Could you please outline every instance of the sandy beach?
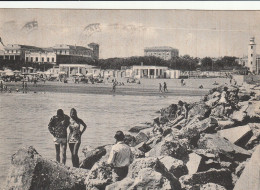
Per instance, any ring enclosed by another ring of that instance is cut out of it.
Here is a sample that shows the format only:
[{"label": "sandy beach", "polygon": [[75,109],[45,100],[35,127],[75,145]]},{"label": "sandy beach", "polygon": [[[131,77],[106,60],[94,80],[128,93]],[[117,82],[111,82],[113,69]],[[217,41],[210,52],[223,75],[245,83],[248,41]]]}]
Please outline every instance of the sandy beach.
[{"label": "sandy beach", "polygon": [[[54,81],[47,81],[46,83],[38,82],[36,87],[33,83],[28,82],[28,93],[45,93],[49,92],[66,93],[71,93],[94,94],[108,94],[123,95],[146,96],[201,96],[205,94],[210,88],[217,87],[212,84],[216,81],[220,85],[227,83],[228,81],[227,79],[219,78],[212,79],[185,79],[186,85],[184,86],[180,86],[180,79],[142,79],[141,84],[131,83],[126,83],[126,79],[120,79],[125,84],[116,87],[116,93],[112,92],[112,83],[104,83],[86,84],[82,83],[76,84],[70,81],[69,83],[65,83]],[[17,93],[15,89],[19,89],[20,93],[22,93],[22,82],[9,82],[5,84],[12,90],[12,93]],[[168,90],[164,93],[159,93],[159,83],[164,84],[162,83],[166,81]],[[197,88],[201,85],[203,85],[203,89]]]}]

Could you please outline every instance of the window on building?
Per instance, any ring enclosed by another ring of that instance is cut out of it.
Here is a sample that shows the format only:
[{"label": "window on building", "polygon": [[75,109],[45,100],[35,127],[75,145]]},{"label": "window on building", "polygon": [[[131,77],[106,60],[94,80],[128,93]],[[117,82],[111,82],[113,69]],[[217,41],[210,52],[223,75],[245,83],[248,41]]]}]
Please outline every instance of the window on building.
[{"label": "window on building", "polygon": [[253,62],[251,60],[251,66]]},{"label": "window on building", "polygon": [[253,49],[253,46],[251,46],[251,49]]},{"label": "window on building", "polygon": [[253,54],[251,54],[251,57],[253,57]]},{"label": "window on building", "polygon": [[48,62],[50,62],[50,58],[48,56],[47,61]]},{"label": "window on building", "polygon": [[52,58],[52,62],[54,62],[54,58]]},{"label": "window on building", "polygon": [[65,49],[65,53],[66,55],[66,51]]},{"label": "window on building", "polygon": [[28,62],[29,58],[27,56],[26,58],[26,62]]},{"label": "window on building", "polygon": [[62,54],[62,50],[60,50],[60,54]]},{"label": "window on building", "polygon": [[44,58],[42,58],[42,62],[44,62]]},{"label": "window on building", "polygon": [[38,57],[36,57],[36,62],[38,62]]},{"label": "window on building", "polygon": [[31,57],[31,62],[33,62],[33,57]]}]

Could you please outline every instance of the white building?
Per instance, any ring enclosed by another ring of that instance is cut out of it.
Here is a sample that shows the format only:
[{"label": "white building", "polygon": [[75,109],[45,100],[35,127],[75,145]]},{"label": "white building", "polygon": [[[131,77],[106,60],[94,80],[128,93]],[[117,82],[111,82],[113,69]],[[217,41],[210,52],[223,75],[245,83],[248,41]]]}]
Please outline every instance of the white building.
[{"label": "white building", "polygon": [[26,53],[25,51],[25,56],[26,62],[30,62],[47,63],[51,63],[55,64],[56,62],[56,54],[54,52],[50,51],[45,51],[35,52],[27,51]]},{"label": "white building", "polygon": [[166,78],[172,79],[176,79],[180,78],[181,74],[181,71],[179,70],[166,70]]},{"label": "white building", "polygon": [[135,78],[166,78],[166,70],[168,70],[168,67],[158,66],[133,66],[132,69],[132,76]]},{"label": "white building", "polygon": [[70,77],[74,75],[79,74],[85,75],[87,74],[87,70],[93,68],[94,66],[83,64],[60,64],[59,67],[59,71],[60,73],[64,73],[68,76],[66,77]]},{"label": "white building", "polygon": [[172,57],[179,56],[179,50],[177,49],[175,49],[171,47],[166,46],[163,46],[159,47],[148,47],[144,49],[144,55],[147,56],[153,56],[158,57],[165,60],[170,60]]}]

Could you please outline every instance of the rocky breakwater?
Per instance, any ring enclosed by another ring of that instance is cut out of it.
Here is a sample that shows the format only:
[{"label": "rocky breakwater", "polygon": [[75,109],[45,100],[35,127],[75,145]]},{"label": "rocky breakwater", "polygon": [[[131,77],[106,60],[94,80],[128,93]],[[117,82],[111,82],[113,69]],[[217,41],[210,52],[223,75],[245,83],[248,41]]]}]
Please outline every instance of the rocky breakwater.
[{"label": "rocky breakwater", "polygon": [[43,158],[31,147],[19,150],[12,156],[12,164],[7,181],[6,189],[88,189],[92,190],[103,189],[153,189],[194,190],[200,189],[207,190],[217,189],[221,190],[244,189],[256,190],[260,188],[259,184],[260,134],[260,104],[257,92],[250,92],[241,87],[228,87],[227,96],[227,101],[224,106],[219,102],[224,86],[213,89],[199,102],[184,105],[187,111],[187,115],[175,122],[178,106],[173,104],[166,108],[160,110],[160,116],[154,120],[152,127],[142,125],[129,130],[137,133],[136,135],[126,135],[125,141],[131,148],[135,158],[129,169],[127,177],[120,181],[113,181],[113,170],[106,162],[111,149],[112,145],[106,145],[90,150],[83,148],[85,159],[81,162],[80,169],[70,168]]}]

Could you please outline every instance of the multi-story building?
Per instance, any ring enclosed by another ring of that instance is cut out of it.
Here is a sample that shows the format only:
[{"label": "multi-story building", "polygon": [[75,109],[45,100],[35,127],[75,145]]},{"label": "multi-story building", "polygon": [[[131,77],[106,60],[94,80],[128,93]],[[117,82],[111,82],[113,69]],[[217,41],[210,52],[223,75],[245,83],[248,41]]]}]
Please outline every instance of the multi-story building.
[{"label": "multi-story building", "polygon": [[57,64],[68,63],[75,63],[83,61],[85,61],[89,58],[94,59],[98,59],[99,57],[99,45],[94,43],[92,43],[88,45],[90,48],[79,46],[66,45],[60,44],[50,48],[43,48],[32,46],[14,44],[10,44],[4,47],[5,51],[4,52],[4,59],[13,60],[25,60],[26,62],[49,63]]},{"label": "multi-story building", "polygon": [[40,51],[26,51],[25,54],[25,61],[28,62],[47,63],[57,64],[56,63],[56,53],[54,53],[52,48],[44,48]]},{"label": "multi-story building", "polygon": [[9,44],[3,48],[5,49],[4,53],[4,59],[13,60],[25,60],[25,53],[29,51],[43,51],[42,48],[37,47],[33,46],[24,45],[14,44]]},{"label": "multi-story building", "polygon": [[171,47],[166,46],[163,46],[159,47],[148,47],[144,49],[144,55],[147,56],[153,56],[158,57],[165,60],[170,60],[172,57],[179,56],[179,50],[177,49],[175,49]]}]

